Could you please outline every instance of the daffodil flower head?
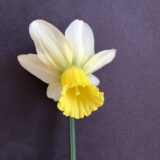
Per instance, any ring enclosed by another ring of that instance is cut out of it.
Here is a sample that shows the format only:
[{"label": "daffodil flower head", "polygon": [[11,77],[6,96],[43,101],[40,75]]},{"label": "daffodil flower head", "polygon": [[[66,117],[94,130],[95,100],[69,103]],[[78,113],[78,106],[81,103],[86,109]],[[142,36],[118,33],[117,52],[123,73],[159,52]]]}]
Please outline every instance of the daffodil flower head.
[{"label": "daffodil flower head", "polygon": [[48,84],[47,93],[48,98],[58,101],[57,106],[62,111],[65,116],[73,117],[77,119],[82,118],[85,116],[89,116],[92,112],[96,110],[103,105],[104,101],[104,94],[95,86],[98,86],[100,82],[98,78],[91,73],[93,73],[112,61],[114,59],[116,50],[114,49],[108,50],[104,50],[96,54],[94,50],[94,38],[92,30],[89,25],[81,20],[74,20],[65,31],[65,36],[53,25],[43,20],[35,20],[29,25],[29,30],[31,37],[34,42],[36,48],[37,54],[18,55],[18,59],[20,63],[24,68],[43,81]]}]

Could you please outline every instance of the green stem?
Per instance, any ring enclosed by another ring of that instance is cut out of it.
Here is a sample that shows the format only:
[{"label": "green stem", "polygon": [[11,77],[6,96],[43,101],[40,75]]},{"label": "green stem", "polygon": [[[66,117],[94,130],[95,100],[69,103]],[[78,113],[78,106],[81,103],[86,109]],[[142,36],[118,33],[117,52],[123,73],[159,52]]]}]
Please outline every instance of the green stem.
[{"label": "green stem", "polygon": [[70,160],[76,160],[76,147],[75,132],[75,122],[74,118],[70,117],[69,118],[69,123],[70,137]]}]

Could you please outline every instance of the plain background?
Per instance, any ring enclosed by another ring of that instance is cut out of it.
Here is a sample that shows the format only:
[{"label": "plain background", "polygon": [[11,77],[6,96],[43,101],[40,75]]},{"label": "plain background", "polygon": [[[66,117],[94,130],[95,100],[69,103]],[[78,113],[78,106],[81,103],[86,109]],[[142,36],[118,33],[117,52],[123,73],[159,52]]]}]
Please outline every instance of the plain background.
[{"label": "plain background", "polygon": [[16,57],[20,54],[35,53],[34,45],[29,35],[28,28],[29,24],[34,20],[40,18],[50,22],[60,29],[63,33],[69,24],[75,19],[81,19],[88,23],[94,31],[95,37],[95,47],[96,51],[113,48],[117,49],[117,57],[112,63],[106,66],[95,74],[100,78],[101,82],[100,89],[105,92],[105,105],[95,112],[89,117],[76,121],[77,151],[77,160],[160,160],[160,0],[0,0],[0,104],[0,160],[69,160],[68,125],[68,119],[56,108],[56,103],[46,97],[46,85],[26,71],[19,65]]}]

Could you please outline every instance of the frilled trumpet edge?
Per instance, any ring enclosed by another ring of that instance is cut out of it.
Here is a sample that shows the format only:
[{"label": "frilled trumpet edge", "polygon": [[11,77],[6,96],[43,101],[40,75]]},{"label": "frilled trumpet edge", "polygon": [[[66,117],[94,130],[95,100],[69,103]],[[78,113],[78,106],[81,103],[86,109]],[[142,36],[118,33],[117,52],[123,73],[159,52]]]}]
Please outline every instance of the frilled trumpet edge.
[{"label": "frilled trumpet edge", "polygon": [[58,105],[59,110],[63,111],[63,114],[66,116],[75,117],[73,118],[79,119],[84,117],[85,116],[89,116],[92,112],[97,110],[99,107],[103,105],[104,101],[104,93],[99,91],[99,89],[90,83],[87,76],[83,70],[77,67],[73,66],[71,66],[63,72],[61,77],[62,89],[61,95],[63,95],[60,98],[57,107]]}]

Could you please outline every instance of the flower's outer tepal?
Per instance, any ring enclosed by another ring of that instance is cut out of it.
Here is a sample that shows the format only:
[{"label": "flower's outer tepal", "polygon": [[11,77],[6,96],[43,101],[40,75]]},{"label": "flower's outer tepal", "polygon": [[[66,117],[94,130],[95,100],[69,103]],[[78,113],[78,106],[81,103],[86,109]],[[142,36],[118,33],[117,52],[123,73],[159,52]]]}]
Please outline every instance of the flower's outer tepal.
[{"label": "flower's outer tepal", "polygon": [[41,80],[48,84],[47,92],[47,96],[53,99],[58,102],[58,108],[62,111],[64,115],[72,117],[79,119],[90,115],[94,111],[104,104],[104,99],[103,92],[100,92],[96,86],[98,86],[100,82],[98,78],[91,73],[93,73],[112,61],[114,59],[116,51],[115,49],[109,50],[105,50],[95,54],[94,49],[94,38],[92,30],[89,25],[80,20],[76,20],[71,23],[65,32],[65,36],[55,27],[51,24],[43,20],[34,20],[30,25],[29,30],[31,37],[34,42],[36,48],[37,54],[18,55],[18,59],[21,65],[27,70]]},{"label": "flower's outer tepal", "polygon": [[44,63],[53,65],[57,70],[64,71],[62,70],[68,67],[72,64],[72,59],[73,57],[72,50],[68,42],[61,32],[59,30],[49,23],[45,21],[41,20],[35,20],[37,21],[33,21],[30,25],[29,30],[32,40],[33,40],[36,47],[36,50],[39,57]]},{"label": "flower's outer tepal", "polygon": [[87,61],[89,58],[93,56],[95,52],[94,49],[94,38],[93,33],[89,25],[85,23],[84,22],[79,20],[76,20],[72,22],[66,30],[65,32],[65,36],[71,45],[73,50],[73,65],[79,66],[80,67],[84,65]]}]

